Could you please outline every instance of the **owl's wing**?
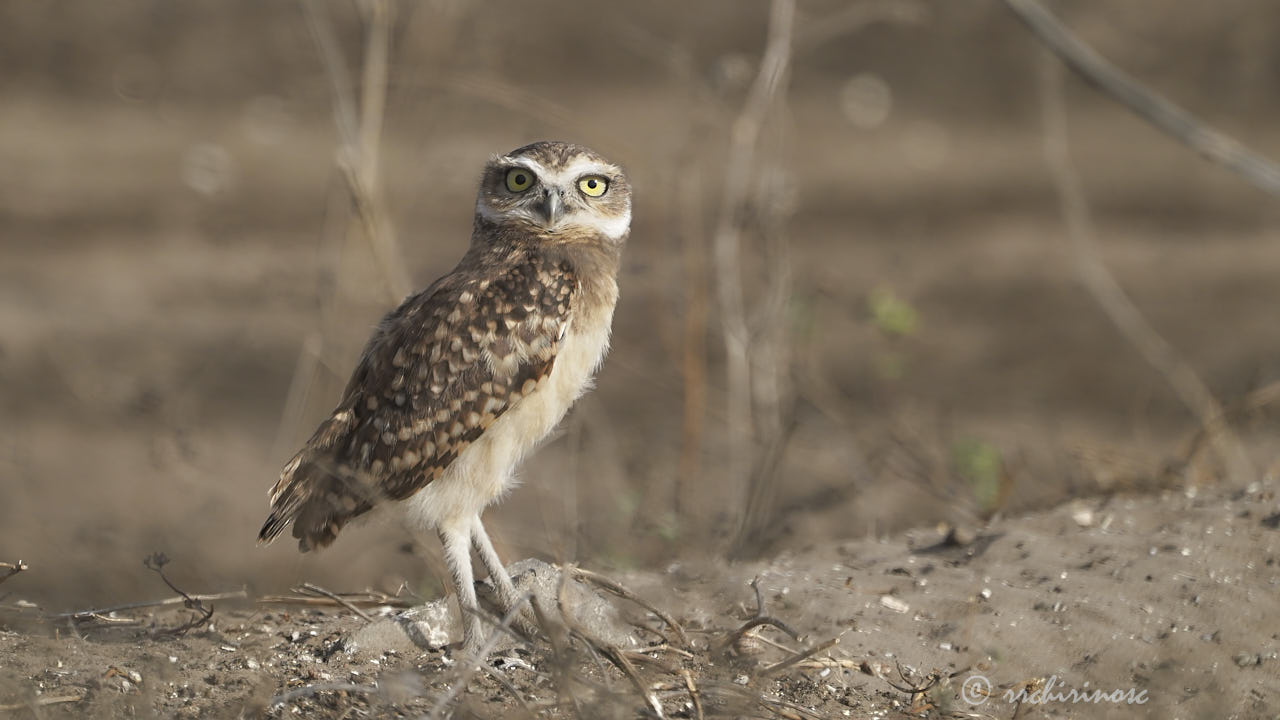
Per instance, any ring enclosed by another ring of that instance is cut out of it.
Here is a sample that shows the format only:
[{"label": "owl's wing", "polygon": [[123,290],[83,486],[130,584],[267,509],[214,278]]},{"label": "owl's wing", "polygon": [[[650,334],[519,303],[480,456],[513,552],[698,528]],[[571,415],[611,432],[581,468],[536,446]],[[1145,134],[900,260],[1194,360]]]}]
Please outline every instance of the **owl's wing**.
[{"label": "owl's wing", "polygon": [[260,542],[269,542],[291,522],[302,551],[329,545],[346,522],[385,499],[405,499],[439,477],[461,452],[550,374],[568,323],[577,282],[571,268],[534,259],[485,278],[456,271],[420,295],[412,297],[385,318],[369,342],[338,407],[286,467],[271,492],[271,512],[259,535]]}]

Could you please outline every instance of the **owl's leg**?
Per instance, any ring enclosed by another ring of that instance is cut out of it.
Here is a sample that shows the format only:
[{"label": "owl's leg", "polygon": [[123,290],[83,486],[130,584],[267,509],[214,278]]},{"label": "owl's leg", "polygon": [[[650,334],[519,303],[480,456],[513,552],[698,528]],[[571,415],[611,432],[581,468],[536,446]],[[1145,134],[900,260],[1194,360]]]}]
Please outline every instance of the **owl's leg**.
[{"label": "owl's leg", "polygon": [[[484,528],[479,516],[476,516],[471,528],[471,538],[472,544],[490,577],[498,598],[499,604],[504,613],[510,613],[519,601],[520,596]],[[536,629],[525,614],[530,608],[525,608],[513,618],[513,625],[523,633],[531,637],[537,637]]]},{"label": "owl's leg", "polygon": [[465,522],[446,528],[441,527],[438,531],[444,551],[445,558],[450,570],[455,592],[459,605],[460,619],[463,631],[463,651],[470,654],[478,653],[484,640],[484,633],[480,618],[470,554],[469,525]]}]

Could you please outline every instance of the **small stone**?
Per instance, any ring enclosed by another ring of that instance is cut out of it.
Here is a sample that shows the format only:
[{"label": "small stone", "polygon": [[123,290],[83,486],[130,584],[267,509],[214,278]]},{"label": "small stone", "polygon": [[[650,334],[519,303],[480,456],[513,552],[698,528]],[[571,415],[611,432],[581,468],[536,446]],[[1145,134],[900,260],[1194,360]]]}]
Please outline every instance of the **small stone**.
[{"label": "small stone", "polygon": [[1234,662],[1238,667],[1245,668],[1256,666],[1261,664],[1261,658],[1258,654],[1242,653],[1234,656]]},{"label": "small stone", "polygon": [[879,600],[880,604],[884,607],[898,613],[906,613],[910,610],[910,606],[905,602],[890,595],[882,595]]},{"label": "small stone", "polygon": [[1081,527],[1091,527],[1095,522],[1095,517],[1092,509],[1086,507],[1084,508],[1079,508],[1072,512],[1072,519]]}]

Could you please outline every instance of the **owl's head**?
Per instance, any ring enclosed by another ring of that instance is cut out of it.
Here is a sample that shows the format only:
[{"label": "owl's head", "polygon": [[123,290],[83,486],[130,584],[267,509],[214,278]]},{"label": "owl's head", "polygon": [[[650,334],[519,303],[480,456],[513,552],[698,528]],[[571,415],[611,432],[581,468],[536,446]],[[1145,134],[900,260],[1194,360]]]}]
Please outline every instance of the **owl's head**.
[{"label": "owl's head", "polygon": [[568,143],[544,141],[531,144],[493,158],[486,166],[476,205],[477,221],[492,224],[498,228],[532,234],[547,241],[621,243],[628,235],[631,217],[631,188],[622,170],[588,148]]}]

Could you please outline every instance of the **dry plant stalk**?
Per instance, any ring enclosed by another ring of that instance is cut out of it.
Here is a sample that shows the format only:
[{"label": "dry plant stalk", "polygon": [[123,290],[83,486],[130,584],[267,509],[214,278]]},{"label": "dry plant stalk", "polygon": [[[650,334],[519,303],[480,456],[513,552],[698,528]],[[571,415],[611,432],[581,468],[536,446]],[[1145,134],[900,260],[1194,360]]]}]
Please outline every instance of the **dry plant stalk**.
[{"label": "dry plant stalk", "polygon": [[390,30],[394,22],[395,6],[392,0],[370,0],[366,19],[367,29],[358,118],[355,91],[325,4],[319,0],[303,0],[303,7],[332,88],[335,120],[340,142],[339,165],[371,251],[382,274],[389,299],[396,303],[412,290],[400,256],[379,181],[379,150],[389,68]]},{"label": "dry plant stalk", "polygon": [[415,606],[415,601],[375,591],[365,591],[358,593],[335,593],[340,599],[331,598],[322,594],[315,593],[286,595],[264,595],[255,600],[260,604],[312,606],[340,606],[353,605],[359,607],[384,607],[407,608]]},{"label": "dry plant stalk", "polygon": [[[379,151],[389,71],[390,37],[395,18],[394,0],[370,0],[362,5],[367,26],[361,92],[358,103],[351,74],[343,57],[327,4],[322,0],[299,0],[330,85],[334,120],[339,146],[337,165],[343,177],[347,202],[355,211],[360,230],[383,280],[382,286],[389,301],[397,303],[412,290],[395,238],[379,180]],[[323,368],[326,339],[323,331],[315,330],[308,335],[301,348],[286,398],[282,420],[272,456],[277,456],[294,441],[286,437],[286,428],[292,427],[304,414],[319,372]],[[358,232],[351,222],[339,234],[348,239]],[[321,317],[330,301],[321,300]]]},{"label": "dry plant stalk", "polygon": [[88,618],[95,616],[105,616],[111,613],[139,609],[186,604],[189,600],[202,601],[213,601],[229,599],[242,599],[247,597],[247,593],[244,589],[236,591],[208,594],[195,594],[171,597],[156,601],[145,601],[91,609],[53,614],[49,618],[69,618],[73,619]]},{"label": "dry plant stalk", "polygon": [[[778,374],[786,370],[777,363],[782,354],[781,339],[766,332],[764,339],[777,345],[769,349],[756,344],[747,320],[748,310],[743,290],[742,238],[752,181],[756,177],[761,133],[784,88],[790,63],[795,9],[795,0],[772,0],[765,52],[743,109],[731,125],[725,181],[713,243],[723,340],[726,352],[726,410],[728,418],[728,470],[731,483],[747,482],[733,552],[740,553],[766,522],[773,477],[767,459],[754,450],[762,446],[770,454],[779,443],[782,424],[775,383],[779,382]],[[786,272],[772,273],[764,294],[770,296],[785,292]],[[757,437],[757,429],[774,434],[770,437]],[[765,318],[776,324],[780,318]]]},{"label": "dry plant stalk", "polygon": [[1233,482],[1242,485],[1256,475],[1244,448],[1225,420],[1221,405],[1193,369],[1149,323],[1105,266],[1097,246],[1097,235],[1081,183],[1070,157],[1062,67],[1046,57],[1041,75],[1041,102],[1044,127],[1044,153],[1052,175],[1080,278],[1096,302],[1121,333],[1165,379],[1182,401],[1200,421],[1219,462]]},{"label": "dry plant stalk", "polygon": [[87,697],[87,692],[79,695],[42,695],[23,702],[0,704],[0,712],[14,712],[24,710],[30,710],[35,713],[35,717],[44,717],[35,710],[42,707],[59,704],[79,702]]},{"label": "dry plant stalk", "polygon": [[637,595],[626,587],[611,579],[597,573],[572,565],[563,568],[562,573],[566,570],[574,576],[589,581],[621,598],[629,600],[654,614],[676,633],[680,641],[682,647],[689,647],[689,641],[682,628],[670,615]]},{"label": "dry plant stalk", "polygon": [[1280,195],[1280,167],[1226,135],[1204,124],[1186,111],[1153,92],[1113,65],[1078,38],[1036,0],[1004,0],[1006,4],[1046,47],[1087,82],[1105,93],[1159,129],[1213,161],[1239,174],[1258,189],[1273,195]]},{"label": "dry plant stalk", "polygon": [[436,720],[466,687],[471,678],[480,668],[484,661],[497,645],[498,641],[509,629],[531,598],[530,593],[525,593],[512,606],[478,652],[476,657],[469,657],[459,661],[457,674],[447,691],[438,698],[426,717]]},{"label": "dry plant stalk", "polygon": [[304,583],[297,587],[293,588],[293,592],[322,596],[340,605],[354,613],[363,619],[367,622],[371,622],[374,619],[349,600],[333,592],[310,583]]},{"label": "dry plant stalk", "polygon": [[13,576],[19,573],[29,569],[29,565],[20,560],[15,563],[0,562],[0,570],[4,571],[0,576],[0,583],[4,582]]},{"label": "dry plant stalk", "polygon": [[660,720],[664,717],[661,704],[656,697],[647,687],[627,657],[618,647],[604,642],[595,637],[584,627],[580,624],[569,610],[566,594],[570,575],[577,576],[578,567],[570,565],[562,569],[557,590],[557,604],[562,619],[571,636],[579,638],[592,653],[602,655],[624,674],[637,692],[645,701],[648,707]]}]

